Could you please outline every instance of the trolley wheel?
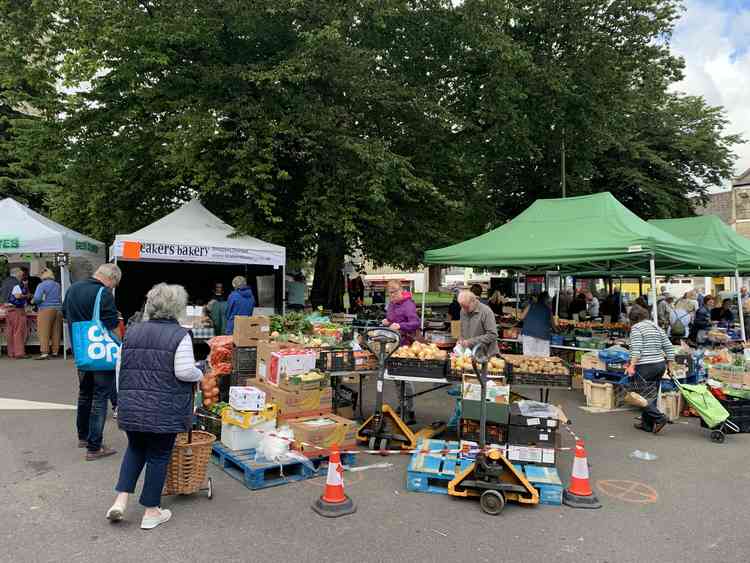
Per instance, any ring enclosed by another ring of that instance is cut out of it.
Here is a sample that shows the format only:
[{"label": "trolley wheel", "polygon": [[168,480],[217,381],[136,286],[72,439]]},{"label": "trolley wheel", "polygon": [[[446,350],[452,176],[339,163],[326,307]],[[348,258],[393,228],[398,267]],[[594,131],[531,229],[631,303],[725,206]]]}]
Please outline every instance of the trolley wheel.
[{"label": "trolley wheel", "polygon": [[505,500],[504,496],[501,492],[493,490],[485,490],[480,497],[480,508],[486,513],[492,515],[497,515],[501,513],[505,505]]},{"label": "trolley wheel", "polygon": [[710,437],[711,441],[720,444],[725,442],[725,435],[722,431],[718,430],[715,430],[711,432]]},{"label": "trolley wheel", "polygon": [[376,436],[375,438],[374,436],[370,438],[368,444],[368,449],[371,450],[371,451],[376,449]]},{"label": "trolley wheel", "polygon": [[388,448],[388,439],[386,438],[382,438],[380,441],[379,445],[379,449],[382,450],[387,450]]},{"label": "trolley wheel", "polygon": [[212,480],[210,476],[207,480],[207,496],[209,500],[213,498],[213,489]]}]

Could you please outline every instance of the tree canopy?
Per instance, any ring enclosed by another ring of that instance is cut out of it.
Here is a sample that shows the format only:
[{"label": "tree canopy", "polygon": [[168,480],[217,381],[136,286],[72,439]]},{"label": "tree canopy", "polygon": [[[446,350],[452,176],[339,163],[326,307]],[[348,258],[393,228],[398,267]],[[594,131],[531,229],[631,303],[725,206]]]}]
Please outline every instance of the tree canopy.
[{"label": "tree canopy", "polygon": [[727,134],[723,111],[669,89],[681,76],[683,63],[669,51],[669,34],[681,8],[677,0],[355,0],[160,1],[0,0],[2,49],[0,87],[33,92],[28,101],[41,109],[40,118],[0,140],[0,183],[8,161],[2,140],[12,139],[12,158],[43,193],[54,218],[102,240],[140,228],[193,195],[240,230],[286,246],[292,259],[316,257],[315,301],[336,307],[341,290],[340,270],[345,254],[357,250],[373,262],[409,266],[418,264],[425,249],[451,244],[502,223],[539,197],[559,197],[563,139],[565,144],[568,195],[608,190],[644,218],[691,213],[687,194],[703,195],[732,174],[732,145],[740,139]]}]

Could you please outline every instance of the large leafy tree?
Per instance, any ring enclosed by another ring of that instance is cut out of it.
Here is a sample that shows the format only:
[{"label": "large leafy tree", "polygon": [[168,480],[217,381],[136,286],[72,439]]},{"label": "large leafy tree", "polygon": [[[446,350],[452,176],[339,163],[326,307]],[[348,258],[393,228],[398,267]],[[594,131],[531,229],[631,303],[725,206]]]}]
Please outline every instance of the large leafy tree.
[{"label": "large leafy tree", "polygon": [[722,112],[668,88],[681,77],[682,63],[669,52],[668,38],[680,8],[677,0],[355,0],[170,1],[0,0],[10,17],[0,23],[19,76],[34,84],[56,82],[69,88],[58,107],[56,92],[46,89],[45,135],[20,132],[14,145],[19,159],[42,164],[41,178],[59,181],[61,188],[47,189],[49,206],[58,218],[101,239],[142,226],[194,195],[242,231],[286,245],[293,259],[315,257],[314,302],[339,306],[344,254],[356,249],[378,264],[416,265],[425,249],[455,242],[507,220],[538,197],[559,197],[562,146],[565,142],[568,195],[608,190],[645,218],[690,212],[686,194],[700,194],[731,174],[733,137],[726,135]]}]

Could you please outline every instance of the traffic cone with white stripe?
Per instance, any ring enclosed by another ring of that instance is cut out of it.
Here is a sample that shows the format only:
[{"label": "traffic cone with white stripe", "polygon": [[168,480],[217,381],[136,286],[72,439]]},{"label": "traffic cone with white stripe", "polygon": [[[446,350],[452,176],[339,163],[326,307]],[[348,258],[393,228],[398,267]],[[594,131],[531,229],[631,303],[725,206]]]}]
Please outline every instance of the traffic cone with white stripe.
[{"label": "traffic cone with white stripe", "polygon": [[583,440],[576,439],[575,454],[569,488],[563,492],[563,503],[568,506],[575,508],[585,508],[596,509],[602,506],[592,491],[589,481],[589,469]]},{"label": "traffic cone with white stripe", "polygon": [[324,494],[312,504],[313,510],[322,516],[332,518],[354,513],[356,511],[356,507],[353,502],[344,492],[343,474],[344,470],[341,464],[338,446],[335,445],[331,447],[326,484]]}]

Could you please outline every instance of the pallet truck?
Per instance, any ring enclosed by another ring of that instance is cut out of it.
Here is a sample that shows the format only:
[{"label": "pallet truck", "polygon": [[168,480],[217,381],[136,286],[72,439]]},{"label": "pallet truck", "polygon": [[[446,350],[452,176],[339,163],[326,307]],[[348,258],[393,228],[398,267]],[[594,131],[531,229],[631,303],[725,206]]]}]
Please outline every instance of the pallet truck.
[{"label": "pallet truck", "polygon": [[384,404],[383,397],[386,367],[386,362],[399,346],[401,337],[399,333],[391,329],[379,327],[365,330],[364,335],[364,346],[376,356],[378,362],[377,389],[375,411],[358,429],[356,437],[358,442],[367,443],[370,450],[388,450],[390,445],[404,449],[415,449],[419,440],[432,438],[446,429],[445,423],[436,423],[417,432],[412,431],[395,410],[388,405]]},{"label": "pallet truck", "polygon": [[500,514],[505,506],[506,501],[510,500],[525,504],[539,504],[539,494],[522,473],[513,466],[499,449],[486,449],[486,396],[488,359],[483,349],[478,363],[477,358],[481,344],[473,350],[472,365],[481,387],[479,450],[475,462],[457,475],[448,485],[448,495],[459,497],[479,497],[481,509],[486,513],[492,515]]}]

